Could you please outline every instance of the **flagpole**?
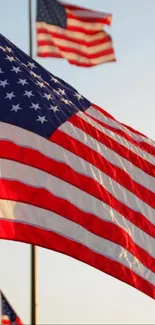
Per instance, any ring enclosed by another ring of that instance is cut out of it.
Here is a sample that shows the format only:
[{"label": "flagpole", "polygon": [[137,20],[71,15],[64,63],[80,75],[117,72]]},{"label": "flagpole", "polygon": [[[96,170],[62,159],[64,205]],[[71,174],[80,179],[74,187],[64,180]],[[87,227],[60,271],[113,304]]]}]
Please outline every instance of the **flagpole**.
[{"label": "flagpole", "polygon": [[37,325],[37,312],[36,289],[36,246],[32,245],[31,246],[31,325]]},{"label": "flagpole", "polygon": [[[31,325],[37,325],[37,299],[36,288],[37,290],[36,275],[37,272],[36,267],[36,246],[32,245],[31,244],[30,251],[31,256],[30,263],[30,269],[31,285],[30,292],[31,316]],[[32,2],[31,0],[27,0],[29,1],[28,3],[29,9],[28,7],[29,15],[29,53],[30,57],[33,57],[32,35]]]},{"label": "flagpole", "polygon": [[2,324],[2,291],[0,289],[0,324]]}]

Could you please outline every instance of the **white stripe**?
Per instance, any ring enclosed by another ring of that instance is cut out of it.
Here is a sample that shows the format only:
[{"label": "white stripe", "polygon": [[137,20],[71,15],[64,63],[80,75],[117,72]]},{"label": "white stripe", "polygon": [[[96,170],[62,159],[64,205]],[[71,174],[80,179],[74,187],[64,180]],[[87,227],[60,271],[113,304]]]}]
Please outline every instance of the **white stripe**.
[{"label": "white stripe", "polygon": [[[94,166],[81,158],[58,145],[47,140],[40,136],[30,132],[6,123],[0,122],[0,140],[8,140],[20,146],[30,149],[36,150],[46,156],[46,157],[54,159],[55,161],[64,163],[69,166],[74,170],[82,175],[85,175],[93,179],[103,186],[109,182],[109,186],[108,187],[110,192],[112,181],[105,174],[101,172]],[[126,231],[132,238],[134,242],[145,250],[148,247],[148,249],[151,255],[154,254],[149,247],[153,246],[153,242],[151,245],[147,246],[146,243],[152,241],[152,237],[151,237],[138,228],[116,211],[114,210],[105,203],[101,203],[104,210],[104,214],[103,212],[97,214],[99,218],[113,223],[117,225]]]},{"label": "white stripe", "polygon": [[37,53],[40,54],[44,53],[44,52],[48,53],[52,53],[53,55],[56,54],[62,55],[60,49],[55,46],[51,46],[51,44],[49,48],[49,46],[38,45],[37,49]]},{"label": "white stripe", "polygon": [[[49,141],[38,135],[6,123],[0,122],[0,140],[8,140],[20,146],[30,149],[36,150],[46,156],[46,157],[54,159],[56,161],[65,163],[78,173],[85,175],[95,180],[104,187],[107,182],[108,178],[105,174],[101,172],[91,164],[74,154]],[[139,228],[135,226],[117,212],[104,203],[102,203],[105,210],[103,214],[102,212],[98,214],[98,217],[102,219],[116,224],[129,233],[129,234],[138,245],[145,249],[147,248],[146,244],[152,237],[145,238],[144,232],[142,232]],[[140,237],[142,240],[144,237],[144,242],[140,240],[139,241]],[[112,187],[110,181],[110,188]],[[71,132],[72,135],[75,132]],[[139,231],[139,234],[136,232]],[[152,255],[151,250],[150,253]]]},{"label": "white stripe", "polygon": [[155,147],[155,143],[154,141],[139,134],[133,132],[123,125],[115,120],[111,119],[111,118],[104,115],[104,110],[103,113],[99,112],[98,110],[91,106],[87,111],[87,112],[90,116],[95,118],[99,121],[104,123],[116,129],[124,131],[124,132],[138,142],[143,142],[147,143],[152,146]]},{"label": "white stripe", "polygon": [[35,168],[20,164],[14,161],[10,161],[5,159],[0,159],[0,169],[1,173],[0,178],[3,179],[18,181],[27,185],[32,186],[36,188],[43,188],[47,190],[55,196],[66,200],[74,205],[84,212],[93,214],[99,218],[105,220],[109,221],[114,222],[119,225],[119,221],[123,229],[128,232],[130,236],[133,236],[133,240],[141,247],[146,250],[155,258],[155,239],[152,237],[146,234],[141,230],[127,221],[120,214],[113,210],[107,205],[100,200],[85,192],[64,181],[59,179],[56,177]]},{"label": "white stripe", "polygon": [[113,42],[109,41],[105,43],[101,43],[101,44],[89,47],[84,45],[78,44],[80,43],[68,41],[64,39],[63,40],[58,38],[52,38],[51,35],[47,34],[38,34],[37,40],[40,41],[53,41],[55,45],[67,48],[73,48],[79,51],[82,51],[88,54],[93,54],[98,53],[102,51],[106,50],[110,48],[112,48],[112,43]]},{"label": "white stripe", "polygon": [[40,208],[27,205],[23,203],[2,200],[0,203],[0,213],[1,219],[4,219],[23,223],[36,226],[47,230],[52,231],[62,236],[71,240],[79,243],[87,247],[93,251],[101,255],[118,262],[125,266],[134,272],[153,285],[155,285],[155,274],[147,268],[130,253],[122,247],[108,240],[91,233],[84,228],[77,224],[58,215],[54,213]]},{"label": "white stripe", "polygon": [[48,23],[41,22],[37,22],[36,25],[37,28],[41,28],[46,30],[50,33],[57,33],[58,35],[67,36],[75,39],[81,41],[79,40],[83,40],[83,37],[85,37],[85,41],[88,42],[90,42],[102,39],[107,35],[104,31],[101,31],[94,35],[87,35],[82,32],[75,32],[69,31],[60,27],[47,24]]},{"label": "white stripe", "polygon": [[76,114],[78,115],[78,116],[92,126],[93,126],[98,130],[107,135],[114,140],[119,144],[130,150],[143,159],[152,164],[155,165],[155,157],[143,150],[136,146],[137,145],[132,144],[127,140],[125,138],[110,130],[96,122],[90,117],[89,117],[85,114],[82,113],[84,112],[80,112]]},{"label": "white stripe", "polygon": [[[135,166],[128,160],[116,153],[111,149],[108,148],[100,142],[96,140],[94,141],[99,144],[97,150],[96,147],[93,142],[92,149],[98,152],[111,163],[120,168],[129,174],[131,178],[141,185],[148,189],[154,193],[155,191],[155,178],[152,176],[146,173],[139,168]],[[88,122],[88,119],[85,114],[80,114],[79,116],[88,123],[92,125],[90,119]],[[98,125],[97,123],[94,125],[96,129],[100,129],[101,132],[102,128],[101,130]],[[87,134],[88,138],[92,139],[92,137],[88,135]],[[87,146],[91,147],[88,142]],[[78,131],[79,133],[79,129],[75,127]],[[104,133],[107,134],[104,131],[103,135],[104,137]],[[100,148],[102,150],[99,150],[99,146]],[[62,126],[61,131],[63,127],[64,126]],[[151,156],[152,158],[153,160],[153,156]],[[134,150],[129,149],[132,151]],[[115,141],[115,136],[114,139]]]},{"label": "white stripe", "polygon": [[[9,317],[6,315],[2,315],[2,320],[5,321],[10,321]],[[0,322],[0,324],[1,324],[1,323]]]},{"label": "white stripe", "polygon": [[[105,62],[112,61],[114,58],[114,54],[104,55],[99,56],[101,57],[90,59],[92,58],[86,58],[81,55],[83,54],[79,55],[74,53],[64,51],[59,49],[59,53],[63,55],[62,56],[69,60],[74,60],[82,64],[93,64],[91,65],[99,64]],[[53,50],[53,46],[49,46],[43,45],[38,47],[38,51],[40,54],[45,52],[50,54]],[[55,47],[54,50],[55,52]]]},{"label": "white stripe", "polygon": [[[116,198],[124,204],[133,210],[141,213],[153,224],[155,225],[155,209],[151,208],[148,204],[145,203],[129,191],[110,178],[107,177],[106,189]],[[91,137],[84,132],[74,126],[70,123],[69,122],[65,122],[65,124],[61,125],[59,129],[71,137],[83,143],[88,147],[89,147],[100,154],[102,156],[106,155],[105,154],[109,155],[109,149],[107,148]],[[124,164],[123,163],[121,156],[120,158],[119,156],[120,163]],[[116,162],[112,160],[113,164]],[[144,185],[145,183],[144,178],[143,181]]]},{"label": "white stripe", "polygon": [[[98,181],[98,183],[105,187],[110,193],[120,201],[128,206],[135,211],[142,212],[145,216],[151,223],[155,225],[155,210],[153,209],[123,187],[90,164],[86,162],[70,153],[66,150],[52,143],[37,135],[17,127],[0,122],[0,140],[8,140],[17,144],[20,145],[32,148],[46,155],[46,156],[54,159],[68,164],[78,172],[82,173]],[[89,147],[97,152],[111,163],[121,168],[123,165],[123,170],[130,174],[130,177],[139,183],[147,188],[155,186],[155,182],[154,178],[146,174],[126,160],[127,159],[122,158],[114,152],[103,145],[79,129],[68,122],[65,122],[59,129],[63,132],[69,135],[73,138],[85,144]],[[69,162],[72,155],[72,162],[70,165]],[[77,161],[74,163],[75,159]],[[139,178],[135,177],[138,176]],[[62,153],[63,151],[64,155]]]}]

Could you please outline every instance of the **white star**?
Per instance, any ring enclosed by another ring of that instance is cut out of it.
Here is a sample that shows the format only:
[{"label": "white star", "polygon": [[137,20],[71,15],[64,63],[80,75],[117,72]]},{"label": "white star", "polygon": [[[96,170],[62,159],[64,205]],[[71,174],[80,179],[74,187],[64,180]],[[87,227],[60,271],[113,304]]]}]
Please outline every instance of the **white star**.
[{"label": "white star", "polygon": [[9,84],[7,81],[7,79],[3,81],[0,81],[0,87],[1,85],[4,89],[6,85],[10,85]]},{"label": "white star", "polygon": [[24,86],[26,84],[28,84],[26,80],[27,79],[19,79],[18,84],[22,84]]},{"label": "white star", "polygon": [[83,96],[81,94],[77,93],[76,92],[74,96],[79,100],[83,98]]},{"label": "white star", "polygon": [[39,81],[37,81],[37,83],[41,88],[45,87],[44,83]]},{"label": "white star", "polygon": [[73,103],[72,102],[66,99],[62,98],[61,97],[61,101],[65,102],[64,103],[69,105]]},{"label": "white star", "polygon": [[28,62],[28,63],[27,67],[28,65],[31,69],[36,68],[36,67],[35,63],[31,62]]},{"label": "white star", "polygon": [[45,92],[43,97],[47,99],[48,100],[50,100],[52,98],[51,94],[47,94]]},{"label": "white star", "polygon": [[59,111],[58,106],[54,106],[50,105],[50,107],[48,109],[53,111],[55,113],[57,111]]},{"label": "white star", "polygon": [[53,77],[50,79],[56,83],[61,83],[55,78]]},{"label": "white star", "polygon": [[38,109],[42,109],[39,107],[39,104],[36,104],[32,103],[32,106],[29,108],[33,108],[37,111]]},{"label": "white star", "polygon": [[0,74],[4,73],[0,67]]},{"label": "white star", "polygon": [[40,121],[42,124],[47,121],[44,115],[43,117],[39,116],[38,116],[38,119],[35,121]]},{"label": "white star", "polygon": [[5,99],[9,99],[10,101],[13,97],[17,97],[13,94],[15,93],[13,92],[9,93],[6,93],[6,95]]},{"label": "white star", "polygon": [[21,72],[20,68],[18,67],[12,66],[14,67],[10,70],[16,73]]},{"label": "white star", "polygon": [[25,91],[24,97],[25,96],[27,96],[29,99],[31,96],[35,96],[32,94],[32,91]]},{"label": "white star", "polygon": [[66,90],[62,89],[59,88],[58,90],[61,95],[65,95],[65,91]]},{"label": "white star", "polygon": [[9,47],[6,46],[6,49],[9,53],[12,52],[14,51]]},{"label": "white star", "polygon": [[17,111],[22,109],[22,108],[18,106],[21,104],[16,104],[18,105],[12,105],[12,107],[11,111],[13,111],[17,112]]},{"label": "white star", "polygon": [[11,62],[15,61],[14,57],[12,56],[11,58],[8,54],[7,57],[5,59],[10,61]]}]

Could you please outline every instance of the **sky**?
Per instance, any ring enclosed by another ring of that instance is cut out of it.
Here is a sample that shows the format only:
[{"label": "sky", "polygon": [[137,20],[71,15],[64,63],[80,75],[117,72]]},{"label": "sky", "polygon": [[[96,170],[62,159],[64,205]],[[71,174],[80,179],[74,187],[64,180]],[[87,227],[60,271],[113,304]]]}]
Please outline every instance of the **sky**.
[{"label": "sky", "polygon": [[[155,21],[154,17],[155,9],[155,0],[149,0],[88,0],[73,0],[67,1],[98,10],[109,12],[113,14],[112,26],[108,30],[112,35],[116,51],[117,62],[105,64],[92,68],[79,68],[68,64],[65,60],[55,59],[36,59],[35,17],[36,13],[36,1],[32,0],[33,4],[33,53],[36,60],[54,74],[68,82],[92,102],[104,108],[116,118],[145,134],[155,140],[155,58]],[[155,301],[131,287],[85,264],[63,255],[41,248],[37,248],[37,285],[38,307],[38,324],[150,324],[155,324]],[[3,291],[25,324],[30,324],[30,245],[0,240],[0,287]],[[0,32],[27,53],[29,53],[28,14],[28,0],[1,0],[0,15]]]}]

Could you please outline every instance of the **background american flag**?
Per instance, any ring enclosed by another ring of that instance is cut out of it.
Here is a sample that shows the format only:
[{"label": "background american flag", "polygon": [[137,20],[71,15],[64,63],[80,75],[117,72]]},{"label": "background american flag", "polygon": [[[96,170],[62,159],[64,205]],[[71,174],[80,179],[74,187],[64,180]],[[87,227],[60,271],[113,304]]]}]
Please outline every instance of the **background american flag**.
[{"label": "background american flag", "polygon": [[83,8],[73,5],[60,2],[56,0],[37,0],[37,20],[36,24],[37,32],[37,53],[39,57],[46,57],[65,58],[72,64],[85,67],[89,67],[108,62],[115,61],[115,57],[113,45],[111,37],[103,28],[105,24],[110,25],[112,17],[111,14],[108,14]]},{"label": "background american flag", "polygon": [[1,325],[21,325],[23,324],[21,320],[11,306],[2,292],[0,292],[0,296],[1,306],[0,311],[1,309]]},{"label": "background american flag", "polygon": [[135,130],[118,122],[104,110],[92,104],[72,87],[48,72],[11,43],[1,35],[0,40],[0,130],[0,237],[31,243],[61,252],[95,267],[135,287],[155,299],[155,267],[154,260],[155,252],[154,248],[155,226],[154,204],[155,143]]}]

